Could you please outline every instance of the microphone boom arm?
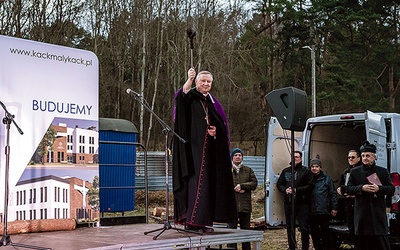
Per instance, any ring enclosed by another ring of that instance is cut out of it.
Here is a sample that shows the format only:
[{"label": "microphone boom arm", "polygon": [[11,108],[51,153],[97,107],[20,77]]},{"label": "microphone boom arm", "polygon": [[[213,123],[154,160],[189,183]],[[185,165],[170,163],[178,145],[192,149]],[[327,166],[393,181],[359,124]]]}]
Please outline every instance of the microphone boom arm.
[{"label": "microphone boom arm", "polygon": [[163,132],[164,134],[168,134],[170,132],[179,139],[182,143],[186,143],[186,140],[180,136],[159,117],[146,102],[143,101],[143,96],[134,91],[128,88],[126,92],[129,94],[149,111],[163,127]]},{"label": "microphone boom arm", "polygon": [[21,134],[22,136],[23,132],[16,122],[15,122],[14,118],[15,116],[8,112],[8,111],[5,105],[0,101],[0,107],[1,105],[5,112],[5,117],[3,119],[3,123],[5,124],[10,123],[12,122],[15,126],[20,134]]}]

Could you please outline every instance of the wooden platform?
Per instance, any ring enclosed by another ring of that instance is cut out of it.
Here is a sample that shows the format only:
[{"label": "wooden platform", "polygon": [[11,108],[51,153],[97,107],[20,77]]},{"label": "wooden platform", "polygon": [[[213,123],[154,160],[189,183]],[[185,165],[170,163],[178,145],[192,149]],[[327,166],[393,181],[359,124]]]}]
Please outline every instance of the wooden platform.
[{"label": "wooden platform", "polygon": [[[263,231],[230,229],[222,227],[214,227],[215,231],[212,233],[200,235],[192,233],[184,232],[175,229],[183,229],[183,227],[174,225],[162,232],[167,227],[162,224],[134,224],[132,225],[104,226],[89,228],[78,228],[72,231],[63,231],[10,235],[12,243],[10,245],[4,246],[2,250],[9,249],[15,249],[13,244],[22,244],[30,246],[35,246],[31,249],[38,249],[71,250],[84,249],[107,250],[136,249],[134,250],[165,249],[219,249],[221,244],[223,250],[227,243],[231,243],[252,242],[252,250],[260,250],[260,243],[263,239]],[[158,229],[162,229],[155,232],[149,233],[145,236],[145,232],[149,232]],[[152,238],[160,233],[156,240]],[[18,249],[26,249],[18,247]]]}]

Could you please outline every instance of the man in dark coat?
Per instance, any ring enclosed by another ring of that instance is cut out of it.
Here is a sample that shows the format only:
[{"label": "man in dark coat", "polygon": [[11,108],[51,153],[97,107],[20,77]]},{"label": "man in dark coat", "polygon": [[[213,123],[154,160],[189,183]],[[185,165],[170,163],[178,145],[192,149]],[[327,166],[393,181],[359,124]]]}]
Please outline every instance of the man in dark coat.
[{"label": "man in dark coat", "polygon": [[[235,148],[231,151],[232,163],[232,174],[234,183],[234,187],[236,200],[240,229],[251,229],[250,227],[251,221],[252,203],[251,191],[255,190],[257,187],[258,181],[254,172],[250,167],[243,165],[243,151],[239,148]],[[251,250],[250,242],[242,242],[242,250]],[[238,220],[234,220],[232,223],[228,223],[228,228],[232,228],[236,229],[238,224]],[[228,246],[237,249],[237,244],[228,244]]]},{"label": "man in dark coat", "polygon": [[[185,143],[174,137],[173,142],[173,182],[174,204],[174,219],[176,223],[185,225],[186,229],[212,233],[213,222],[229,222],[237,217],[236,207],[231,170],[231,165],[229,149],[229,134],[226,116],[221,104],[209,92],[214,78],[209,71],[200,71],[196,78],[196,71],[192,68],[188,72],[188,78],[182,89],[178,90],[175,100],[176,109],[174,113],[174,131],[186,141]],[[190,88],[194,79],[196,84],[196,88]]]},{"label": "man in dark coat", "polygon": [[[296,246],[294,224],[296,216],[298,218],[301,235],[302,250],[309,250],[309,205],[312,191],[314,187],[312,174],[308,167],[302,166],[302,153],[299,151],[294,151],[294,186],[292,186],[292,168],[291,166],[284,168],[277,181],[277,189],[284,194],[284,205],[286,222],[288,243],[290,250],[295,250]],[[292,202],[294,202],[294,215],[292,212]]]},{"label": "man in dark coat", "polygon": [[358,244],[356,243],[356,239],[354,236],[354,205],[355,195],[349,195],[345,193],[341,194],[342,186],[347,186],[348,181],[350,174],[351,169],[356,167],[362,165],[361,157],[359,150],[351,149],[348,153],[347,160],[348,158],[348,166],[341,175],[340,180],[339,186],[337,189],[338,194],[343,196],[344,200],[346,221],[349,229],[350,238],[354,242],[355,250],[359,250],[357,248]]},{"label": "man in dark coat", "polygon": [[312,192],[311,198],[310,209],[310,227],[313,244],[315,250],[323,250],[332,249],[329,243],[328,239],[329,231],[329,221],[332,216],[336,216],[337,214],[338,205],[337,194],[331,177],[326,174],[322,171],[322,165],[320,159],[314,159],[310,161],[310,169],[313,174],[315,186]]},{"label": "man in dark coat", "polygon": [[[360,147],[362,161],[363,165],[356,167],[351,170],[347,187],[342,187],[341,193],[346,193],[350,195],[355,195],[354,219],[355,227],[355,234],[358,239],[357,242],[359,244],[358,249],[369,250],[378,249],[383,250],[390,249],[388,237],[388,223],[386,213],[386,208],[385,197],[393,195],[395,189],[387,169],[379,166],[375,165],[376,155],[376,146],[367,141]],[[373,176],[376,175],[372,180],[369,176]]]}]

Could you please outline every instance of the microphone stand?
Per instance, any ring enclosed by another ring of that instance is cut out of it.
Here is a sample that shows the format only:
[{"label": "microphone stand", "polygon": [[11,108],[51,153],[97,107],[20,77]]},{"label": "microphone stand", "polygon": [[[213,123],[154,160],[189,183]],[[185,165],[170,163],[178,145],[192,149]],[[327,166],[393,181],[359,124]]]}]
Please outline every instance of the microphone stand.
[{"label": "microphone stand", "polygon": [[148,102],[143,101],[144,97],[129,89],[128,88],[127,93],[129,94],[142,105],[152,114],[153,114],[157,121],[162,125],[163,129],[162,131],[165,137],[165,148],[164,146],[165,154],[165,172],[166,194],[166,219],[164,222],[164,226],[161,228],[145,232],[144,231],[144,235],[146,235],[153,232],[160,231],[156,236],[153,236],[153,240],[155,240],[165,231],[171,229],[177,230],[179,232],[186,232],[198,234],[202,234],[202,233],[194,231],[172,227],[169,221],[169,180],[168,151],[168,138],[170,133],[171,133],[182,142],[186,144],[186,140],[181,137],[170,128],[152,109],[147,103]]},{"label": "microphone stand", "polygon": [[0,101],[0,105],[1,105],[5,112],[5,116],[2,121],[6,128],[6,140],[5,153],[6,157],[5,174],[5,188],[4,207],[3,226],[4,224],[3,234],[0,247],[10,245],[14,246],[19,247],[34,249],[42,249],[46,250],[52,248],[45,248],[41,247],[22,244],[14,243],[11,240],[10,236],[7,231],[8,215],[8,207],[9,185],[9,175],[10,153],[10,124],[13,123],[21,135],[24,133],[16,123],[14,119],[15,116],[9,113],[5,105]]}]

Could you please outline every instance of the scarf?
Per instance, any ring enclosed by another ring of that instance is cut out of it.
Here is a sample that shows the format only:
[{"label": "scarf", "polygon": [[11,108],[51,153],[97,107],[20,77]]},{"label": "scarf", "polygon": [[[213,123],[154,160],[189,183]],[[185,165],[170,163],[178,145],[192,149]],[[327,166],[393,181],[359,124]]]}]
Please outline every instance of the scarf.
[{"label": "scarf", "polygon": [[235,165],[232,161],[232,170],[236,170],[234,171],[238,174],[243,164],[242,161],[239,165]]}]

